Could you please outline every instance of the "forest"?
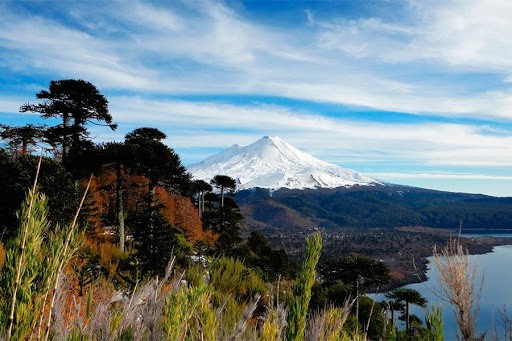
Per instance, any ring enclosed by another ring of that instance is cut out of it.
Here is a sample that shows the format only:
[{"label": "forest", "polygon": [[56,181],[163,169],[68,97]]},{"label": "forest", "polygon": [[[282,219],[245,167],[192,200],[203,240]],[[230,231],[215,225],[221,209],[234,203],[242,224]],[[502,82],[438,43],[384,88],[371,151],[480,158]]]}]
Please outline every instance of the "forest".
[{"label": "forest", "polygon": [[[441,310],[432,306],[414,290],[398,289],[388,293],[384,302],[376,302],[365,296],[390,283],[390,271],[384,263],[361,254],[354,253],[328,258],[317,267],[323,242],[321,233],[312,233],[304,239],[305,251],[297,262],[291,261],[284,249],[273,249],[264,235],[254,230],[244,239],[240,232],[243,217],[235,197],[236,181],[220,173],[209,183],[191,178],[176,152],[164,143],[167,134],[154,127],[141,127],[127,133],[123,142],[93,143],[88,130],[90,123],[114,130],[118,127],[108,109],[108,99],[92,84],[84,80],[65,79],[51,82],[48,89],[37,92],[35,102],[21,105],[20,112],[35,113],[58,124],[52,125],[1,126],[0,135],[4,143],[0,155],[0,339],[13,340],[390,340],[443,340]],[[464,297],[460,326],[461,339],[476,340],[473,302]],[[425,320],[408,312],[411,304],[426,308]],[[465,251],[453,244],[448,254],[462,257]],[[452,269],[445,264],[448,273],[460,273],[461,268]],[[462,302],[454,300],[456,308]]]},{"label": "forest", "polygon": [[[435,228],[457,230],[462,221],[464,229],[494,230],[512,230],[512,213],[510,209],[512,197],[493,197],[479,194],[457,193],[447,192],[390,184],[384,186],[359,187],[309,190],[297,190],[281,189],[270,194],[268,190],[262,189],[241,191],[237,195],[237,201],[242,207],[249,206],[265,205],[266,207],[282,205],[309,219],[313,219],[321,226],[327,228],[389,228],[409,226],[426,226]],[[272,215],[266,215],[270,210],[256,211],[260,214],[250,214],[255,220],[272,226]],[[288,222],[288,226],[295,223],[295,227],[308,225],[295,220]]]}]

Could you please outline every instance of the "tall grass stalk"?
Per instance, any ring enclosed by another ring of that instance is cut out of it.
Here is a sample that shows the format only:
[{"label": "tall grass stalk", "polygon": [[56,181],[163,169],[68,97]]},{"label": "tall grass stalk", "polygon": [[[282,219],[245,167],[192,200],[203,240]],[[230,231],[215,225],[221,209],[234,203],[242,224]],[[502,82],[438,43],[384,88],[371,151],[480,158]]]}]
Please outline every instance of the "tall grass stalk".
[{"label": "tall grass stalk", "polygon": [[297,277],[293,290],[294,297],[289,309],[288,318],[288,327],[285,338],[289,341],[303,341],[305,337],[305,333],[307,313],[311,296],[311,290],[315,280],[315,269],[318,262],[322,246],[322,237],[320,233],[316,233],[306,239],[306,253]]},{"label": "tall grass stalk", "polygon": [[287,312],[285,308],[281,305],[277,303],[275,307],[270,308],[264,321],[263,325],[261,329],[260,340],[263,341],[273,341],[282,340],[282,333],[286,326],[286,322]]},{"label": "tall grass stalk", "polygon": [[343,329],[343,328],[352,308],[353,302],[346,300],[343,306],[338,308],[330,306],[316,313],[308,322],[306,333],[306,340],[331,341],[338,341],[348,337]]},{"label": "tall grass stalk", "polygon": [[58,282],[63,267],[72,256],[78,245],[78,235],[76,227],[76,220],[67,228],[62,228],[58,225],[50,228],[48,217],[48,201],[45,195],[38,193],[37,185],[41,164],[40,158],[33,187],[29,190],[18,214],[20,225],[17,237],[8,244],[6,252],[6,261],[0,275],[0,325],[5,334],[7,340],[41,339],[46,326],[46,338],[49,333],[49,322],[43,323],[45,316],[50,322],[52,306]]},{"label": "tall grass stalk", "polygon": [[31,216],[33,204],[34,204],[36,190],[38,178],[40,172],[42,157],[39,157],[38,163],[35,177],[32,189],[30,190],[28,195],[29,197],[28,207],[24,213],[22,213],[22,220],[21,227],[23,231],[20,246],[19,256],[16,269],[14,286],[12,292],[12,296],[10,304],[9,317],[9,323],[7,333],[7,340],[11,339],[13,324],[14,326],[14,318],[17,294],[18,289],[20,284],[20,280],[22,275],[22,270],[26,243],[29,231],[29,224]]},{"label": "tall grass stalk", "polygon": [[434,246],[433,258],[432,262],[439,272],[440,278],[440,284],[439,289],[441,297],[450,303],[454,312],[458,328],[458,338],[464,341],[483,339],[483,335],[478,337],[476,336],[477,331],[476,324],[479,311],[481,293],[483,281],[483,276],[478,281],[478,270],[476,264],[471,264],[467,251],[460,244],[458,240],[451,240],[439,253]]},{"label": "tall grass stalk", "polygon": [[89,190],[92,178],[92,175],[91,175],[73,220],[67,231],[65,241],[61,252],[58,253],[60,261],[58,265],[57,272],[54,280],[53,291],[51,295],[50,304],[50,310],[48,316],[46,327],[46,333],[45,340],[48,340],[50,332],[51,323],[52,319],[52,311],[54,307],[56,293],[61,273],[64,266],[72,257],[77,250],[76,244],[74,241],[78,235],[76,230],[78,217],[87,195]]}]

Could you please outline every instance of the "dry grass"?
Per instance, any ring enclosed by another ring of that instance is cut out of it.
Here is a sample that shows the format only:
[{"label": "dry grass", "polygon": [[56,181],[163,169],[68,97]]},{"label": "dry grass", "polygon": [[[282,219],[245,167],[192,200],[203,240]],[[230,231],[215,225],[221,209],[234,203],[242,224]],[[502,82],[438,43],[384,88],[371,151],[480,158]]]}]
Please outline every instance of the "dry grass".
[{"label": "dry grass", "polygon": [[345,323],[352,308],[353,302],[346,300],[343,306],[339,308],[332,307],[328,307],[315,314],[309,319],[306,331],[305,340],[332,341],[342,340],[349,337],[343,329]]},{"label": "dry grass", "polygon": [[447,245],[439,251],[434,247],[432,263],[439,273],[440,279],[440,284],[437,289],[439,296],[449,303],[453,309],[458,327],[457,338],[464,341],[477,340],[483,340],[483,335],[477,337],[477,319],[479,311],[481,292],[483,281],[483,276],[479,277],[477,264],[472,264],[468,256],[468,251],[461,246],[457,239],[451,239]]}]

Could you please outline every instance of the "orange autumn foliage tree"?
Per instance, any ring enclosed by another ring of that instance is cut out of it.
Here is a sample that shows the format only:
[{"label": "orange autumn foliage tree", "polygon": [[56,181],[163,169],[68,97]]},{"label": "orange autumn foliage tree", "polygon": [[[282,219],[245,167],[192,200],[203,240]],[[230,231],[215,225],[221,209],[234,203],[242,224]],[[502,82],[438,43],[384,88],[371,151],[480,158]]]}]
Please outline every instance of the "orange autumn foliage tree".
[{"label": "orange autumn foliage tree", "polygon": [[163,188],[161,187],[157,187],[156,192],[156,198],[163,206],[160,213],[166,218],[169,223],[177,228],[185,237],[188,242],[194,243],[201,240],[207,244],[213,245],[218,237],[211,232],[203,230],[201,221],[197,209],[190,199],[190,198],[177,195],[172,195]]},{"label": "orange autumn foliage tree", "polygon": [[[208,245],[213,245],[218,237],[210,231],[204,231],[202,227],[202,223],[197,210],[190,198],[178,195],[171,194],[162,187],[156,186],[156,196],[157,202],[161,205],[160,212],[165,219],[173,226],[174,226],[183,234],[187,241],[193,243],[201,241]],[[88,222],[91,226],[91,230],[98,231],[104,231],[104,226],[116,226],[116,192],[113,184],[115,184],[115,172],[110,170],[106,170],[96,177],[95,177],[91,185],[90,193],[92,200]],[[148,179],[142,176],[126,175],[123,180],[125,189],[124,195],[126,202],[125,211],[128,212],[143,208],[147,205],[146,198],[149,183]]]},{"label": "orange autumn foliage tree", "polygon": [[90,185],[89,204],[89,209],[87,212],[87,223],[89,232],[94,232],[95,235],[100,234],[105,226],[104,219],[113,210],[112,197],[113,190],[104,190],[105,183],[109,182],[109,174],[104,173],[100,176],[93,177]]}]

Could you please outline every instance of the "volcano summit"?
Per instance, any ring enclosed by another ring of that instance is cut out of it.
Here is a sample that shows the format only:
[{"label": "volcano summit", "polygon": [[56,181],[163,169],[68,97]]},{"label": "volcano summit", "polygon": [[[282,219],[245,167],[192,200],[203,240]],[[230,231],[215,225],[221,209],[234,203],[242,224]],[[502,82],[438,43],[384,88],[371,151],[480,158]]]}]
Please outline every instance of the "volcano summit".
[{"label": "volcano summit", "polygon": [[282,188],[296,189],[317,188],[327,188],[381,185],[378,181],[351,170],[340,167],[320,160],[307,153],[303,152],[276,136],[266,136],[247,146],[235,145],[200,162],[190,165],[188,169],[194,178],[208,181],[218,174],[230,176],[237,181],[237,189],[247,189],[257,187],[275,190]]}]

